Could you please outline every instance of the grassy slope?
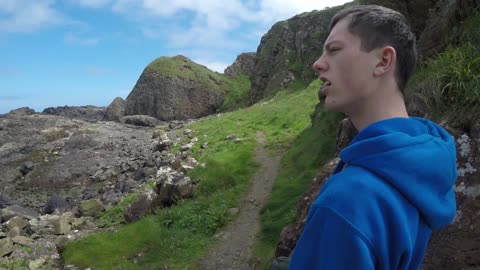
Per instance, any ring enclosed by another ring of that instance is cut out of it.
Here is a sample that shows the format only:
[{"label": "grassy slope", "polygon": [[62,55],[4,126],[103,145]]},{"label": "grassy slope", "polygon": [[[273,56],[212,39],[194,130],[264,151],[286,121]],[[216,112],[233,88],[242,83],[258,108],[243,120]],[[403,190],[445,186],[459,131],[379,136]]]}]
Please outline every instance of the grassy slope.
[{"label": "grassy slope", "polygon": [[[261,130],[266,134],[268,147],[273,151],[290,146],[297,136],[310,126],[310,114],[318,102],[317,93],[320,82],[317,81],[304,91],[293,89],[279,93],[273,100],[261,102],[251,107],[219,116],[214,115],[188,126],[200,140],[193,149],[193,155],[201,162],[206,163],[206,169],[198,168],[191,172],[191,177],[200,181],[195,200],[182,200],[178,206],[159,210],[156,214],[135,223],[122,227],[116,232],[94,234],[83,239],[69,244],[63,255],[67,264],[74,264],[95,269],[157,269],[165,267],[169,269],[194,269],[196,259],[200,257],[212,242],[212,236],[233,217],[226,215],[229,208],[238,206],[246,190],[249,180],[256,168],[253,157],[256,130]],[[233,134],[242,139],[242,143],[234,143],[224,138]],[[208,142],[208,149],[200,149],[199,145],[204,142]]]},{"label": "grassy slope", "polygon": [[480,11],[466,19],[459,29],[455,28],[450,35],[453,43],[443,52],[422,63],[410,82],[407,91],[407,95],[414,95],[420,98],[427,108],[427,117],[439,122],[443,120],[447,121],[451,126],[468,129],[471,124],[476,121],[480,112],[480,29],[478,26],[480,23]]}]

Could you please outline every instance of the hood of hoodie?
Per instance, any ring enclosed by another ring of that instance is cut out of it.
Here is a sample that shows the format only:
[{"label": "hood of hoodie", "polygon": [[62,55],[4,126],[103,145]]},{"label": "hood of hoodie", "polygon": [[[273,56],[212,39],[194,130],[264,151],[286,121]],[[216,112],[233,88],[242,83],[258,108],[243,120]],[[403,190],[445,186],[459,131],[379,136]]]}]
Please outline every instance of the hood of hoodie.
[{"label": "hood of hoodie", "polygon": [[450,224],[456,214],[456,204],[453,186],[457,177],[456,164],[456,149],[453,137],[437,124],[422,118],[412,117],[408,118],[392,118],[374,123],[362,130],[340,154],[341,160],[349,165],[360,166],[378,175],[396,189],[413,205],[417,208],[430,228],[437,229]]}]

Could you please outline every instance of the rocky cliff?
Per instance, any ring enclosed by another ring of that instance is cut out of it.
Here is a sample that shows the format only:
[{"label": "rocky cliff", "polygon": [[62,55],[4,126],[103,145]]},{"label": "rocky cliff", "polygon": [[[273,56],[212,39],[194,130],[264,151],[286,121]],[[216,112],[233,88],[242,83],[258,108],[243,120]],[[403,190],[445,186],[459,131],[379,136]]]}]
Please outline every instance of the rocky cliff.
[{"label": "rocky cliff", "polygon": [[257,61],[256,53],[252,52],[253,53],[243,53],[239,55],[238,56],[233,64],[227,67],[224,72],[225,75],[232,77],[236,75],[246,75],[249,77],[251,77],[254,71],[256,61]]},{"label": "rocky cliff", "polygon": [[328,27],[331,17],[343,7],[336,7],[319,11],[315,11],[298,15],[288,20],[279,22],[273,25],[271,29],[263,36],[257,49],[257,60],[252,77],[252,84],[250,94],[250,103],[254,103],[266,97],[271,96],[279,90],[287,87],[294,82],[298,82],[302,84],[306,84],[312,81],[316,77],[311,67],[313,63],[321,54],[324,41],[328,35]]},{"label": "rocky cliff", "polygon": [[216,112],[219,107],[223,104],[228,85],[224,77],[202,66],[195,63],[183,56],[176,56],[174,57],[160,57],[148,65],[143,72],[137,82],[133,90],[127,97],[125,107],[125,115],[148,115],[156,118],[160,120],[166,120],[196,118],[208,115]]}]

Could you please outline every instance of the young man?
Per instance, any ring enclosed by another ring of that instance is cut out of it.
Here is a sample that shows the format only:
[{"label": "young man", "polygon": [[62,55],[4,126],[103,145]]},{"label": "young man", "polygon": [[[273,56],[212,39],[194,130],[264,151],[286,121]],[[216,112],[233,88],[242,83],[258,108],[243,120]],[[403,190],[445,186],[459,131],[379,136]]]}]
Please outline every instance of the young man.
[{"label": "young man", "polygon": [[313,65],[323,83],[321,90],[326,97],[324,106],[327,110],[343,112],[348,115],[359,133],[340,154],[341,161],[334,173],[327,181],[310,209],[303,233],[298,241],[290,262],[289,269],[327,269],[331,270],[350,269],[383,269],[394,270],[419,269],[432,231],[448,225],[454,217],[456,208],[453,186],[456,176],[456,151],[453,139],[443,128],[427,120],[408,116],[402,93],[413,71],[416,60],[415,38],[402,15],[392,10],[378,6],[354,6],[338,12],[331,21],[330,34],[325,42],[323,54]]}]

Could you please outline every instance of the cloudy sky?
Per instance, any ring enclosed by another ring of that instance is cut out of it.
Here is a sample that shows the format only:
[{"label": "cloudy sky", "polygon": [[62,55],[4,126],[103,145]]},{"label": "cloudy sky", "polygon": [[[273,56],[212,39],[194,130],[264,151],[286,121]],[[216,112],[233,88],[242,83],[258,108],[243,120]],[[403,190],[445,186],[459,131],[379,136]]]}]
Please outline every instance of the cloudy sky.
[{"label": "cloudy sky", "polygon": [[41,112],[46,107],[85,105],[107,106],[117,95],[125,99],[134,86],[144,67],[160,56],[172,56],[181,54],[220,73],[236,59],[237,55],[243,52],[255,52],[261,38],[275,22],[287,19],[299,13],[339,5],[349,1],[339,0],[228,0],[224,1],[212,0],[0,0],[0,114],[15,108],[27,106]]}]

